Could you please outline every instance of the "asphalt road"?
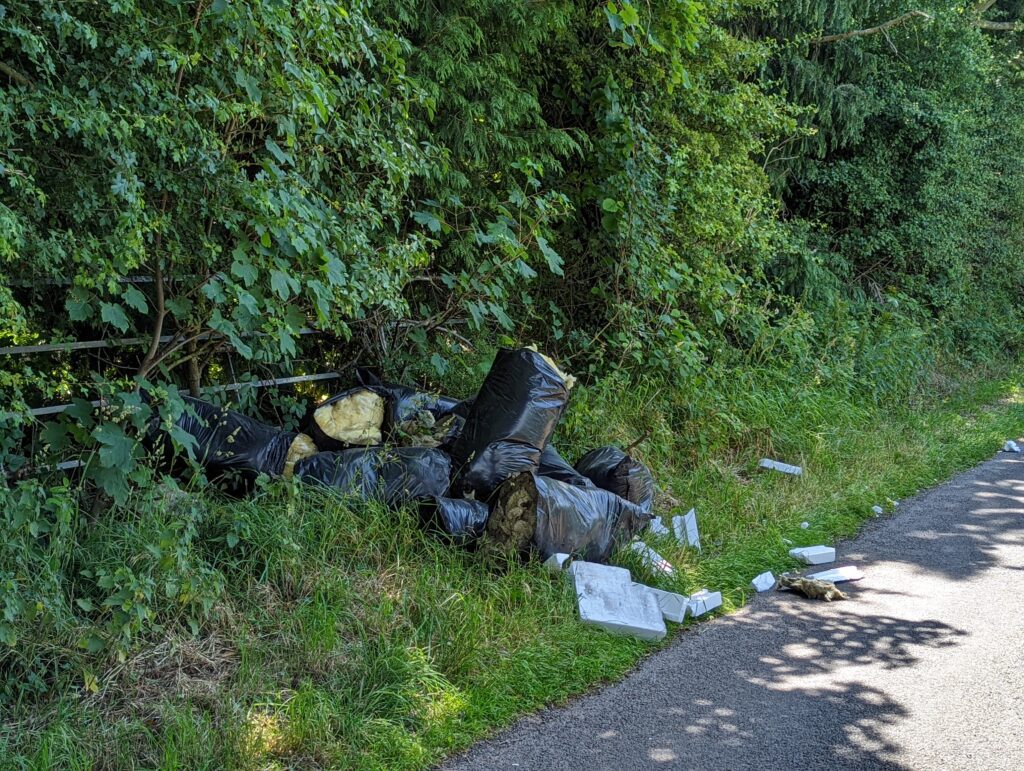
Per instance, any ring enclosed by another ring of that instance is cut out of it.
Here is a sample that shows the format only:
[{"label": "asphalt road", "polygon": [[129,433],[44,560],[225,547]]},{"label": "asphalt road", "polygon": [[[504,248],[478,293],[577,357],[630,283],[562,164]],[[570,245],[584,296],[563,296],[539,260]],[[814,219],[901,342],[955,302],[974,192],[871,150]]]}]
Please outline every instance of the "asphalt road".
[{"label": "asphalt road", "polygon": [[862,582],[844,584],[852,600],[826,604],[780,592],[766,593],[736,614],[700,625],[648,660],[622,682],[530,717],[444,766],[451,769],[657,769],[680,768],[747,769],[1024,769],[1024,458],[1002,453],[972,470],[902,503],[895,516],[876,519],[858,538],[838,547],[836,566],[856,564],[867,573]]}]

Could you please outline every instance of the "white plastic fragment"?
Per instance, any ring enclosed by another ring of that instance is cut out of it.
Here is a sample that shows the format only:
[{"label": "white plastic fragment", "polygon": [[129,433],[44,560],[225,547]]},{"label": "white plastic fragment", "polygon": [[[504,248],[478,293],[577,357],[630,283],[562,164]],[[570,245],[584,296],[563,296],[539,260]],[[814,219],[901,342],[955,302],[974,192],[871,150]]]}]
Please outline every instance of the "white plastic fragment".
[{"label": "white plastic fragment", "polygon": [[674,573],[674,569],[671,564],[649,546],[639,541],[635,541],[630,544],[629,548],[640,556],[643,563],[651,570],[655,572],[660,572],[670,575]]},{"label": "white plastic fragment", "polygon": [[634,588],[647,592],[654,596],[663,615],[664,619],[678,623],[682,623],[688,611],[689,600],[687,596],[647,586],[643,584],[633,583]]},{"label": "white plastic fragment", "polygon": [[802,561],[809,565],[823,564],[835,561],[835,552],[834,548],[821,545],[816,546],[800,547],[789,550],[789,555],[794,558]]},{"label": "white plastic fragment", "polygon": [[805,521],[802,521],[800,525],[801,529],[808,529],[810,525],[809,526],[809,522]]},{"label": "white plastic fragment", "polygon": [[706,589],[703,589],[691,595],[688,603],[690,615],[696,617],[709,612],[721,606],[722,602],[722,597],[720,592],[710,592]]},{"label": "white plastic fragment", "polygon": [[791,475],[798,476],[802,476],[802,469],[801,467],[766,458],[762,458],[759,462],[759,467],[772,470]]},{"label": "white plastic fragment", "polygon": [[808,575],[808,578],[836,583],[847,581],[853,581],[862,579],[865,575],[860,569],[855,566],[845,566],[843,567],[835,568]]},{"label": "white plastic fragment", "polygon": [[676,538],[681,544],[692,547],[700,551],[701,547],[695,509],[691,508],[685,515],[672,517],[672,526]]},{"label": "white plastic fragment", "polygon": [[572,577],[577,595],[580,617],[583,623],[599,627],[616,634],[631,635],[644,640],[658,640],[664,638],[667,632],[662,612],[654,595],[648,591],[636,588],[632,582],[630,572],[626,569],[577,560],[571,563],[569,573]]},{"label": "white plastic fragment", "polygon": [[1003,447],[1003,451],[1007,452],[1020,453],[1021,449],[1017,443],[1013,440],[1009,440],[1005,442]]},{"label": "white plastic fragment", "polygon": [[661,536],[670,535],[671,531],[665,526],[659,516],[655,516],[650,522],[650,530],[654,535]]},{"label": "white plastic fragment", "polygon": [[564,553],[554,553],[543,562],[543,566],[552,572],[556,573],[560,572],[566,568],[566,564],[570,561],[572,555]]},{"label": "white plastic fragment", "polygon": [[872,505],[872,510],[876,515],[880,515],[884,513],[884,511],[882,507],[878,505],[874,505],[873,507]]},{"label": "white plastic fragment", "polygon": [[753,590],[757,592],[762,592],[767,591],[774,587],[776,579],[772,572],[768,571],[757,576],[752,580],[750,585]]}]

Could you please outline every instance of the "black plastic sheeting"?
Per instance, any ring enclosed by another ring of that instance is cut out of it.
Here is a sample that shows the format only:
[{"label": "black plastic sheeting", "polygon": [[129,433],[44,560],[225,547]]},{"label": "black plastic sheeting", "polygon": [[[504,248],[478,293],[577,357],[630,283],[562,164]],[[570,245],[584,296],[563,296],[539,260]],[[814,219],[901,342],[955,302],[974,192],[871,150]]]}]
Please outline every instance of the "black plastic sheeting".
[{"label": "black plastic sheeting", "polygon": [[562,482],[556,479],[531,475],[522,475],[508,484],[523,486],[535,501],[536,523],[532,543],[543,559],[555,553],[570,553],[592,562],[606,562],[615,549],[626,543],[650,521],[650,515],[644,513],[638,506],[611,492],[595,487],[587,488]]},{"label": "black plastic sheeting", "polygon": [[[189,448],[189,452],[211,480],[231,475],[245,481],[252,481],[262,473],[274,476],[282,475],[289,448],[298,434],[272,427],[236,411],[221,407],[187,396],[181,396],[186,408],[175,422],[176,427],[195,439],[195,445]],[[175,452],[170,434],[162,430],[157,419],[151,427],[146,442],[163,460],[166,466],[176,467]]]},{"label": "black plastic sheeting", "polygon": [[537,352],[529,349],[502,349],[498,354],[471,407],[462,432],[450,448],[458,472],[457,488],[462,494],[473,493],[477,499],[487,499],[500,484],[516,473],[538,470],[541,456],[568,402],[568,387],[560,373]]},{"label": "black plastic sheeting", "polygon": [[399,507],[408,503],[443,497],[447,493],[450,481],[451,461],[447,454],[435,448],[411,447],[373,447],[323,452],[296,463],[294,475],[303,482],[331,488],[344,495],[354,495],[367,500],[379,500],[391,507]]},{"label": "black plastic sheeting", "polygon": [[653,511],[655,491],[655,486],[653,476],[647,467],[616,446],[605,446],[588,452],[576,464],[575,469],[599,487],[623,498],[639,506],[643,512],[649,514]]},{"label": "black plastic sheeting", "polygon": [[438,530],[456,545],[468,545],[483,536],[490,514],[490,507],[481,501],[443,497],[438,497],[421,502],[421,512],[429,527]]}]

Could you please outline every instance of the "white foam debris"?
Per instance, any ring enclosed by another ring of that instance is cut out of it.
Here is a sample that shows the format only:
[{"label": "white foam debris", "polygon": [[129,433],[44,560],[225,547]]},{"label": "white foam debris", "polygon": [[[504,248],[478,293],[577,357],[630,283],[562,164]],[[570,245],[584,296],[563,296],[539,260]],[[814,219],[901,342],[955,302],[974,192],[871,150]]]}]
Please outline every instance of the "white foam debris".
[{"label": "white foam debris", "polygon": [[863,578],[864,574],[860,569],[855,566],[846,566],[835,568],[807,575],[808,578],[836,583],[859,580]]},{"label": "white foam debris", "polygon": [[722,605],[722,597],[720,592],[710,592],[706,589],[703,589],[690,595],[688,604],[690,615],[696,617],[712,611]]},{"label": "white foam debris", "polygon": [[635,541],[630,544],[629,548],[640,556],[643,563],[650,569],[655,572],[660,572],[670,575],[674,573],[674,567],[658,553],[649,546],[639,541]]},{"label": "white foam debris", "polygon": [[877,515],[880,515],[884,513],[884,509],[879,505],[874,505],[871,510]]},{"label": "white foam debris", "polygon": [[834,548],[821,545],[800,547],[789,550],[789,555],[794,558],[802,561],[809,565],[823,564],[835,561],[835,552]]},{"label": "white foam debris", "polygon": [[695,509],[691,508],[685,515],[672,517],[672,527],[676,538],[681,544],[692,547],[700,551],[701,547]]},{"label": "white foam debris", "polygon": [[1020,453],[1021,449],[1017,443],[1013,440],[1009,440],[1005,442],[1003,447],[1003,451],[1007,452]]},{"label": "white foam debris", "polygon": [[599,627],[616,634],[632,635],[640,639],[653,641],[663,639],[667,633],[662,611],[655,596],[645,589],[638,589],[632,582],[630,572],[622,568],[577,560],[571,563],[569,573],[572,577],[577,595],[580,617],[583,623]]},{"label": "white foam debris", "polygon": [[808,521],[802,521],[800,525],[801,529],[808,529],[810,525]]},{"label": "white foam debris", "polygon": [[768,571],[758,575],[752,580],[750,585],[753,590],[757,592],[762,592],[770,590],[776,584],[776,579],[772,572]]},{"label": "white foam debris", "polygon": [[773,470],[786,474],[797,476],[801,476],[803,471],[801,467],[766,458],[762,458],[758,464],[761,468]]},{"label": "white foam debris", "polygon": [[634,583],[633,586],[639,590],[647,591],[654,596],[661,610],[664,619],[678,623],[682,623],[688,611],[689,605],[689,597],[642,584]]},{"label": "white foam debris", "polygon": [[564,570],[567,564],[571,559],[571,555],[564,553],[554,553],[543,562],[543,566],[552,572],[558,573]]},{"label": "white foam debris", "polygon": [[671,531],[663,523],[660,516],[655,516],[650,522],[650,531],[657,536],[663,536],[670,535]]}]

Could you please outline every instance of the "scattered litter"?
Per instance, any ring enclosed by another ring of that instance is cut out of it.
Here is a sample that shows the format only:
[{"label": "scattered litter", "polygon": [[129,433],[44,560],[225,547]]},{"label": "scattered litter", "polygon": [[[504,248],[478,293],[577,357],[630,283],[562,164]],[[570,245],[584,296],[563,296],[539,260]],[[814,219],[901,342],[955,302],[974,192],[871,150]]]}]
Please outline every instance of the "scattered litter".
[{"label": "scattered litter", "polygon": [[790,545],[794,544],[792,540],[785,538],[781,539],[784,544],[792,546]]},{"label": "scattered litter", "polygon": [[662,611],[653,593],[644,588],[636,588],[631,579],[630,572],[626,569],[583,561],[572,561],[569,572],[573,579],[578,601],[580,617],[583,623],[600,627],[612,633],[631,635],[643,640],[655,641],[664,638],[667,632]]},{"label": "scattered litter", "polygon": [[552,572],[559,573],[565,569],[566,565],[571,559],[571,555],[564,553],[554,553],[543,562],[543,566]]},{"label": "scattered litter", "polygon": [[782,575],[779,579],[779,590],[788,589],[812,599],[822,599],[830,602],[834,600],[844,600],[848,597],[832,583],[820,580]]},{"label": "scattered litter", "polygon": [[768,571],[757,576],[752,580],[750,585],[753,590],[760,593],[761,592],[767,591],[774,587],[776,580],[772,572]]},{"label": "scattered litter", "polygon": [[808,529],[810,525],[810,523],[806,521],[802,521],[800,525],[801,529]]},{"label": "scattered litter", "polygon": [[834,548],[821,545],[816,546],[800,547],[789,550],[789,555],[794,558],[802,561],[809,565],[815,565],[828,563],[835,561],[835,552]]},{"label": "scattered litter", "polygon": [[802,467],[788,464],[767,458],[763,458],[758,463],[759,467],[766,469],[774,470],[782,473],[797,476],[802,476]]},{"label": "scattered litter", "polygon": [[1008,452],[1016,453],[1020,453],[1021,449],[1017,443],[1013,440],[1009,440],[1005,442],[1003,447],[1003,451]]},{"label": "scattered litter", "polygon": [[871,510],[872,510],[874,514],[879,515],[880,515],[884,513],[884,509],[880,506],[878,505],[874,505]]},{"label": "scattered litter", "polygon": [[807,575],[807,578],[833,583],[833,584],[845,581],[853,581],[862,579],[865,575],[860,569],[854,566],[845,566]]},{"label": "scattered litter", "polygon": [[634,588],[648,592],[654,596],[665,619],[677,623],[682,623],[689,609],[689,600],[687,596],[651,587],[641,584],[633,583]]},{"label": "scattered litter", "polygon": [[674,516],[672,519],[673,530],[676,538],[680,543],[694,548],[700,551],[701,549],[695,509],[691,508],[687,514],[680,516]]},{"label": "scattered litter", "polygon": [[649,546],[639,541],[634,541],[629,546],[630,549],[639,555],[644,565],[654,572],[660,572],[669,575],[674,574],[674,569],[671,564]]},{"label": "scattered litter", "polygon": [[691,616],[696,617],[712,611],[722,605],[722,596],[720,592],[710,592],[705,588],[689,596],[688,608]]},{"label": "scattered litter", "polygon": [[654,535],[661,536],[671,535],[671,531],[663,524],[660,517],[656,516],[650,520],[650,530]]}]

